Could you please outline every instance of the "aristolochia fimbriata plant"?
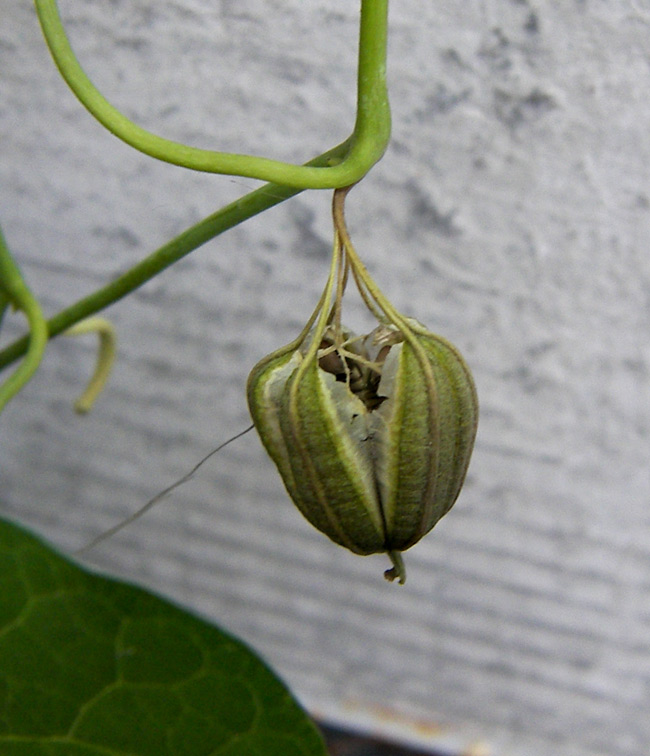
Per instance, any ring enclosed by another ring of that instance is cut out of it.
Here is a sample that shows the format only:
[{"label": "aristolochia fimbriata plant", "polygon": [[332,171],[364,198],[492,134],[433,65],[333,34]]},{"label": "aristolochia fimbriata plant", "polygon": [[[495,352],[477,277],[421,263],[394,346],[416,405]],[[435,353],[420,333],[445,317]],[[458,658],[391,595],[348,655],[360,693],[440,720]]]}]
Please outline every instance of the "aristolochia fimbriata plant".
[{"label": "aristolochia fimbriata plant", "polygon": [[[382,294],[357,255],[346,228],[343,209],[350,186],[359,181],[382,156],[391,132],[385,73],[388,0],[361,0],[356,122],[349,139],[301,166],[260,157],[220,152],[179,144],[140,128],[110,104],[88,79],[71,49],[54,0],[35,0],[36,10],[50,51],[65,80],[92,115],[116,136],[150,156],[194,170],[257,178],[273,182],[211,215],[147,257],[122,276],[46,321],[0,234],[0,317],[9,304],[25,312],[32,333],[0,353],[0,368],[27,353],[22,365],[0,388],[0,409],[24,384],[36,368],[48,339],[60,333],[99,332],[101,345],[99,366],[78,407],[86,412],[106,379],[114,349],[112,328],[104,320],[87,318],[130,292],[203,243],[244,220],[305,189],[335,189],[333,205],[334,239],[332,260],[325,288],[314,312],[296,340],[265,358],[253,370],[248,381],[248,401],[254,424],[294,503],[311,523],[337,543],[360,555],[387,552],[393,565],[385,577],[404,583],[405,571],[401,553],[419,541],[454,504],[464,480],[476,434],[478,406],[472,375],[456,348],[413,319],[399,313]],[[343,299],[350,277],[377,324],[368,334],[355,335],[342,322]],[[158,495],[136,517],[160,499]]]},{"label": "aristolochia fimbriata plant", "polygon": [[[406,580],[401,552],[418,542],[454,504],[465,478],[477,429],[478,401],[472,376],[464,360],[452,345],[417,322],[397,312],[380,291],[356,253],[345,226],[343,207],[347,189],[335,191],[333,205],[334,245],[329,277],[318,305],[297,339],[263,359],[253,370],[248,381],[248,400],[255,427],[282,477],[289,495],[309,522],[337,543],[360,555],[387,552],[394,566],[384,574],[390,580]],[[369,334],[355,335],[342,324],[343,295],[350,275],[378,325]]]}]

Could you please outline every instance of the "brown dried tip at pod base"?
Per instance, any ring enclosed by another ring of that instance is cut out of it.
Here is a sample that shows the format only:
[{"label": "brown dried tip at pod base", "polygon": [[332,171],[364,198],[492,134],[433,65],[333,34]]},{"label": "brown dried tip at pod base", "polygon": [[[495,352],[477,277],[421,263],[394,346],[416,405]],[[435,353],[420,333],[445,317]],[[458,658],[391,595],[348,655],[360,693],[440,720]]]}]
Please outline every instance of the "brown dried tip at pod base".
[{"label": "brown dried tip at pod base", "polygon": [[[266,449],[279,470],[290,497],[309,522],[335,542],[360,555],[387,552],[393,564],[384,577],[404,583],[406,577],[401,553],[419,541],[454,504],[465,478],[477,429],[478,401],[471,373],[455,347],[411,318],[399,314],[380,292],[353,248],[346,229],[342,208],[347,189],[335,191],[333,207],[335,241],[330,273],[321,300],[298,339],[261,360],[248,377],[247,396],[252,419]],[[366,305],[378,321],[376,329],[358,337],[341,325],[342,298],[350,271]]]}]

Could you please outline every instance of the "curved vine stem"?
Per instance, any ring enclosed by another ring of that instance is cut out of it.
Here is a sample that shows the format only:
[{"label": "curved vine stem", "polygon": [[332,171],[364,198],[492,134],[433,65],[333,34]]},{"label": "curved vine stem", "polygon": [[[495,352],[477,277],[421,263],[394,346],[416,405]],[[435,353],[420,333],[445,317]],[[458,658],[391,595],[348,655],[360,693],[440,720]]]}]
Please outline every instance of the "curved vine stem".
[{"label": "curved vine stem", "polygon": [[35,0],[36,10],[51,53],[64,78],[85,107],[107,128],[136,149],[159,159],[196,170],[269,180],[268,184],[219,210],[164,245],[115,280],[65,309],[46,322],[38,303],[31,294],[0,235],[0,317],[9,302],[26,314],[31,333],[0,351],[0,370],[26,354],[24,361],[0,388],[0,409],[29,379],[38,366],[48,340],[125,296],[190,252],[235,225],[309,188],[333,188],[355,183],[382,157],[390,135],[390,113],[386,85],[386,56],[388,0],[361,0],[356,122],[352,135],[342,143],[303,165],[294,165],[264,158],[202,150],[168,140],[146,131],[129,120],[110,104],[92,84],[78,62],[67,39],[55,0]]},{"label": "curved vine stem", "polygon": [[0,299],[4,308],[7,303],[22,311],[26,317],[30,328],[29,337],[25,339],[25,347],[22,352],[26,356],[16,370],[0,386],[0,412],[8,402],[30,379],[40,364],[48,339],[47,325],[38,302],[31,293],[8,249],[1,228],[0,230]]},{"label": "curved vine stem", "polygon": [[96,119],[115,135],[133,147],[155,158],[194,170],[253,178],[305,189],[334,188],[351,184],[361,179],[384,154],[390,135],[390,113],[386,84],[386,59],[388,0],[361,0],[357,87],[357,113],[353,133],[347,142],[349,149],[342,157],[325,166],[296,165],[266,158],[194,148],[156,135],[133,123],[103,97],[84,72],[75,55],[67,38],[55,0],[35,0],[36,9],[47,44],[61,74],[80,101]]}]

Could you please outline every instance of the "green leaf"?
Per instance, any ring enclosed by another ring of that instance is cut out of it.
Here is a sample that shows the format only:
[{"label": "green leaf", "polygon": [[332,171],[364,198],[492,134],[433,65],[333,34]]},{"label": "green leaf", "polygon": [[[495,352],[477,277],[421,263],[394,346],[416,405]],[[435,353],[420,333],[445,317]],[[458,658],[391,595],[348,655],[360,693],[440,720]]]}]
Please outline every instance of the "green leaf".
[{"label": "green leaf", "polygon": [[280,681],[245,645],[213,626],[140,588],[89,573],[17,526],[0,519],[0,753],[4,756],[315,756],[326,754],[320,734]]}]

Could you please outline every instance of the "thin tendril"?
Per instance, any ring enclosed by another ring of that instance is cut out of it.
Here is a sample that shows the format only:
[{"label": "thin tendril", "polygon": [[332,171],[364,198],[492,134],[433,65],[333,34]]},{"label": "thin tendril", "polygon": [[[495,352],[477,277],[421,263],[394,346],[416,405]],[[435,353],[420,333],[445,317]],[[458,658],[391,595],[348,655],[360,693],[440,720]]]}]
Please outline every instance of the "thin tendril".
[{"label": "thin tendril", "polygon": [[146,504],[129,517],[102,533],[85,546],[75,552],[76,555],[83,555],[102,542],[106,540],[141,517],[174,490],[191,479],[201,466],[213,456],[230,444],[252,430],[255,426],[251,425],[249,427],[233,436],[211,451],[202,459],[186,474],[181,478],[149,500]]}]

